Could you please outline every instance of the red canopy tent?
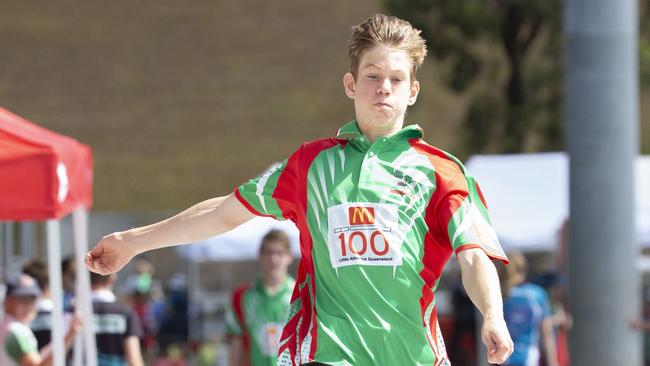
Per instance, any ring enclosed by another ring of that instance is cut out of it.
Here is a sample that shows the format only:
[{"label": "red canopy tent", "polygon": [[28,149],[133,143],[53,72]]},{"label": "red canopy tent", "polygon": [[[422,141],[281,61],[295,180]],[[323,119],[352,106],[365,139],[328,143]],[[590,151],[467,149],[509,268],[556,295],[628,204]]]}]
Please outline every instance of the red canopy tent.
[{"label": "red canopy tent", "polygon": [[92,154],[90,148],[69,137],[55,133],[30,122],[0,107],[0,220],[24,221],[29,220],[44,220],[66,216],[79,206],[90,208],[92,204]]},{"label": "red canopy tent", "polygon": [[[77,260],[77,308],[81,309],[84,319],[84,338],[83,346],[78,342],[77,347],[86,349],[86,365],[96,365],[95,341],[92,326],[92,307],[90,297],[90,285],[87,271],[83,271],[83,256],[87,248],[87,210],[92,206],[92,153],[90,148],[69,137],[52,132],[0,107],[0,221],[47,221],[47,231],[48,261],[51,297],[54,304],[52,315],[52,339],[55,366],[64,365],[63,322],[60,239],[59,219],[73,212],[74,241]],[[80,364],[80,355],[75,363]]]}]

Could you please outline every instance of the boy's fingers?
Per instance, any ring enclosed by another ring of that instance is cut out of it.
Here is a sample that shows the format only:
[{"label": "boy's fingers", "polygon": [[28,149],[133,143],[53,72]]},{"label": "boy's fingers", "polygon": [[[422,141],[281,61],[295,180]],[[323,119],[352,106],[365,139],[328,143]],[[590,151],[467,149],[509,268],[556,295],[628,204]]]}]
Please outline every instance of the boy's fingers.
[{"label": "boy's fingers", "polygon": [[486,346],[488,350],[488,362],[498,364],[503,363],[508,358],[512,351],[511,343],[509,339],[504,339],[498,334],[490,334],[487,338]]},{"label": "boy's fingers", "polygon": [[103,267],[106,267],[101,264],[100,259],[93,257],[92,253],[88,253],[86,256],[85,261],[87,266],[90,271],[100,274],[106,274],[103,272],[106,272]]},{"label": "boy's fingers", "polygon": [[507,359],[511,352],[510,353],[510,348],[506,343],[500,342],[498,342],[494,345],[496,346],[493,354],[493,358],[492,362],[499,363],[505,362],[506,358]]},{"label": "boy's fingers", "polygon": [[485,340],[484,342],[488,351],[488,354],[494,354],[497,350],[497,345],[490,335]]},{"label": "boy's fingers", "polygon": [[102,244],[95,246],[93,249],[88,252],[92,257],[96,257],[101,256],[104,250],[104,248]]},{"label": "boy's fingers", "polygon": [[91,253],[87,253],[85,257],[85,263],[89,270],[93,270],[91,271],[97,272],[95,265],[96,266],[95,260]]}]

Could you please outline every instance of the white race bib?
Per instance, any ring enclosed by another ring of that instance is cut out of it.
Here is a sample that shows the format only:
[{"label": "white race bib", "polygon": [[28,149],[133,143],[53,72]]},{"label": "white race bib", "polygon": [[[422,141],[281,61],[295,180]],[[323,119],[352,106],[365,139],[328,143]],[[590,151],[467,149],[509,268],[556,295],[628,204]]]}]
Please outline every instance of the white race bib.
[{"label": "white race bib", "polygon": [[328,245],[331,263],[334,268],[352,265],[391,266],[402,265],[402,260],[400,249],[402,242],[398,233],[398,209],[396,205],[384,203],[347,203],[328,208]]},{"label": "white race bib", "polygon": [[279,347],[279,342],[281,335],[282,328],[282,324],[278,323],[264,323],[260,328],[258,336],[258,345],[261,353],[265,356],[273,356],[277,355]]}]

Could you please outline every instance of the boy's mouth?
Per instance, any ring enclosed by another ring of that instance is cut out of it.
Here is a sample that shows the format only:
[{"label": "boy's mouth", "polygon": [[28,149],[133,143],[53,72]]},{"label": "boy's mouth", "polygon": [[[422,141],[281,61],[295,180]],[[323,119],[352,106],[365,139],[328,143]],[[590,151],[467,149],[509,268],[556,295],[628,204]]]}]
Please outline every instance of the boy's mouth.
[{"label": "boy's mouth", "polygon": [[377,102],[379,103],[375,103],[375,106],[379,108],[392,108],[392,106],[390,104],[381,102]]}]

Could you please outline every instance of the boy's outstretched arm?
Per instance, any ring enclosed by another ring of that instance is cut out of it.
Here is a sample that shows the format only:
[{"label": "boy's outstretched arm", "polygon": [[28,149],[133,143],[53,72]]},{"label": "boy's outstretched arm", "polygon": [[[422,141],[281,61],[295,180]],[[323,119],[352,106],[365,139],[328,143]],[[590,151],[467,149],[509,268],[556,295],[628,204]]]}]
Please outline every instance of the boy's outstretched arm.
[{"label": "boy's outstretched arm", "polygon": [[89,270],[101,274],[107,274],[119,271],[123,267],[136,255],[149,250],[198,241],[226,232],[253,218],[253,214],[238,201],[234,194],[227,196],[210,199],[199,203],[173,217],[154,224],[125,231],[113,233],[103,237],[95,247],[85,256],[85,263]]},{"label": "boy's outstretched arm", "polygon": [[514,347],[503,316],[503,304],[499,280],[495,266],[483,250],[476,248],[462,251],[458,253],[463,285],[472,301],[482,314],[484,320],[481,330],[481,337],[488,350],[488,362],[492,364],[502,364],[512,354]]}]

